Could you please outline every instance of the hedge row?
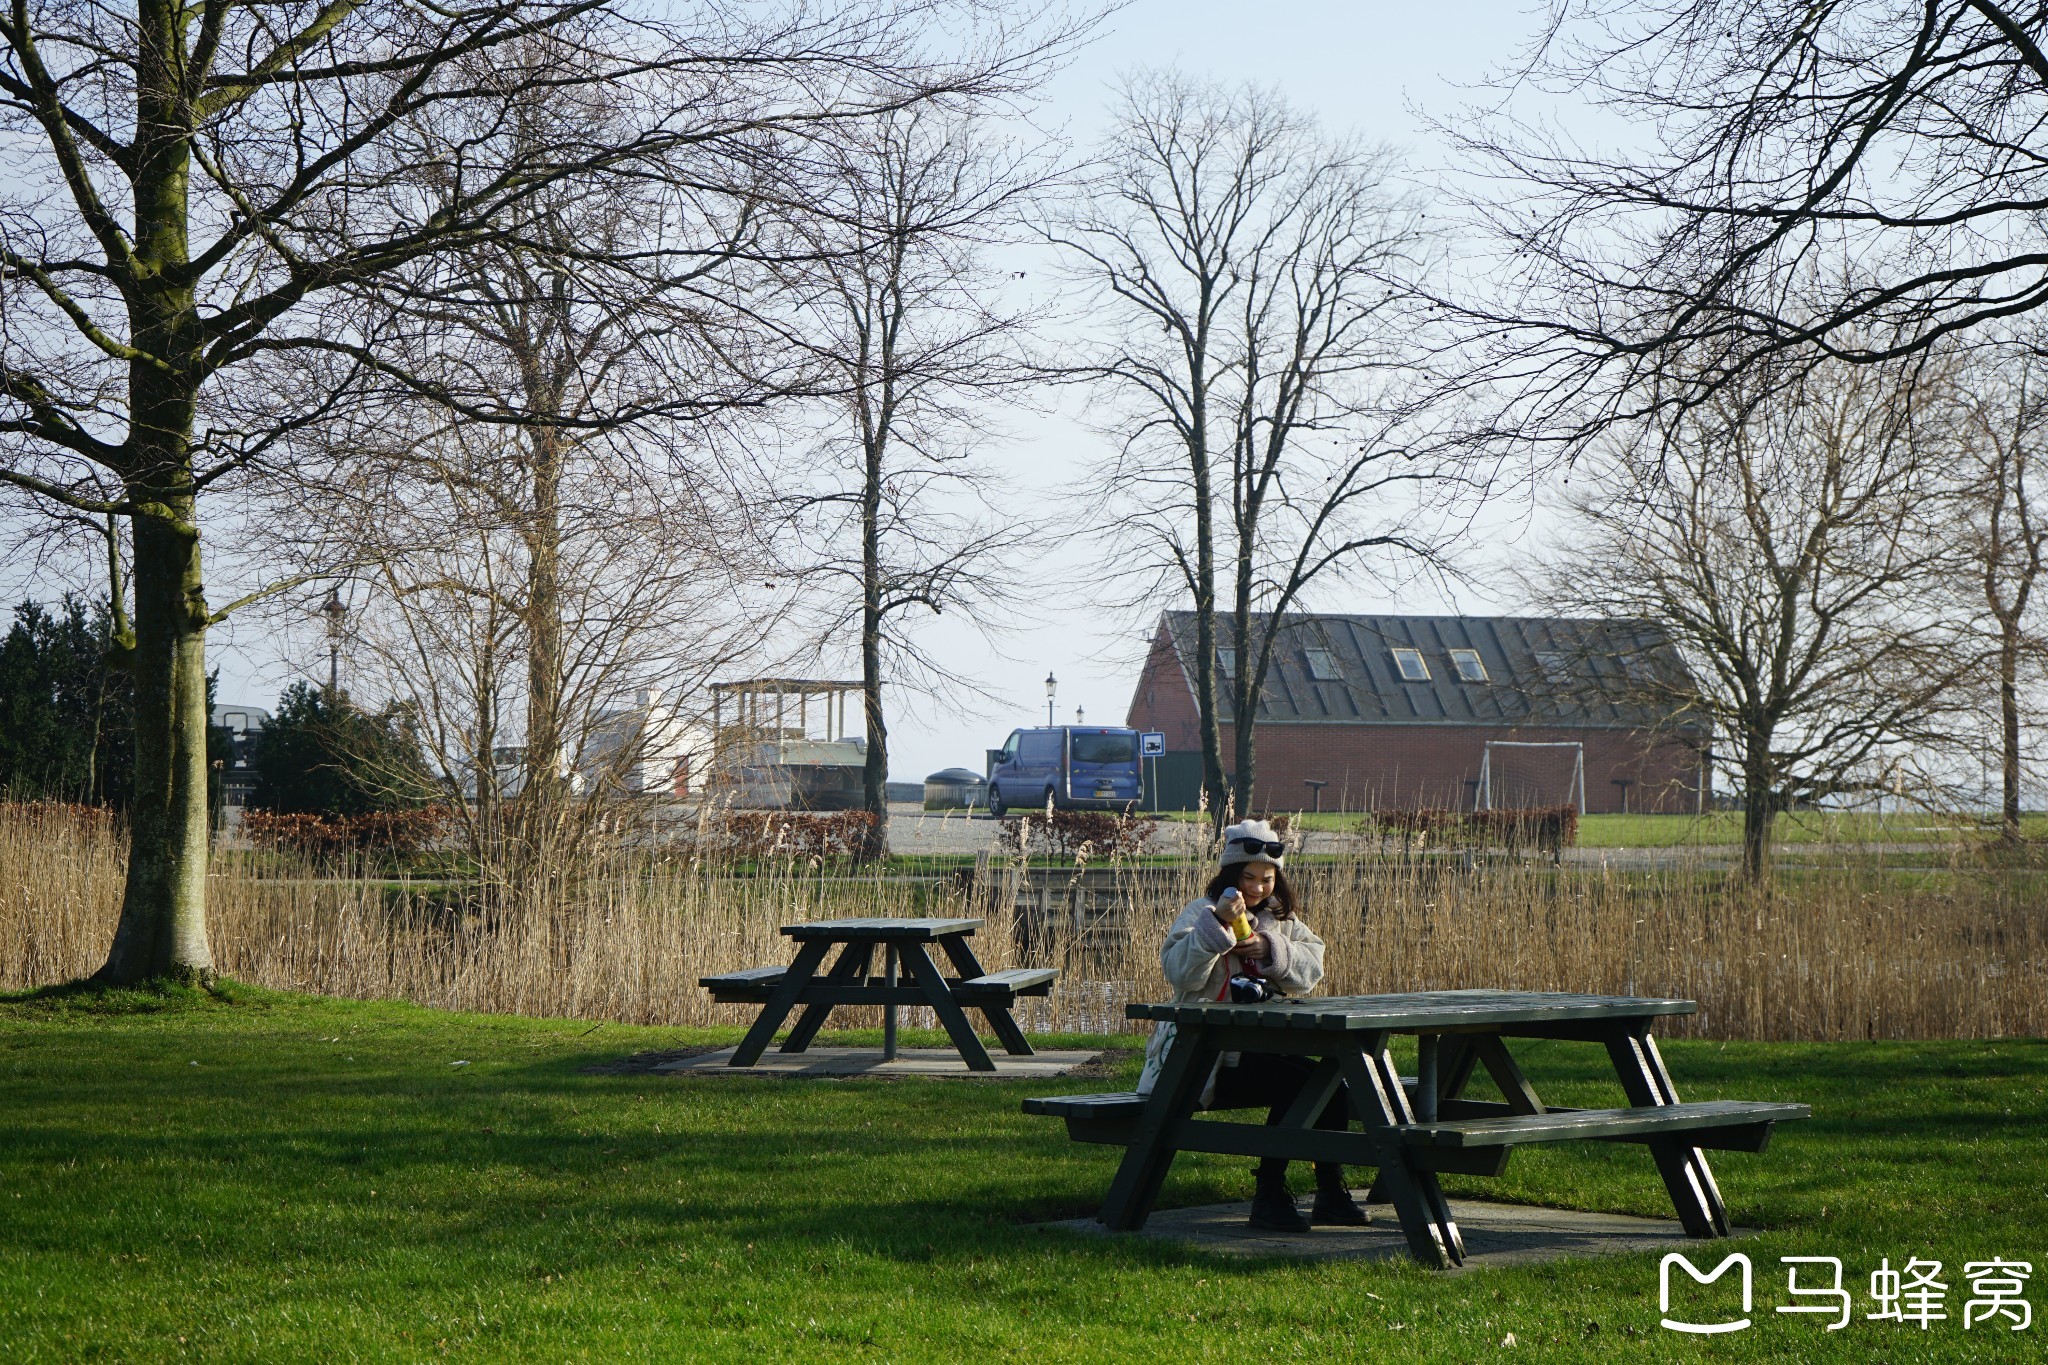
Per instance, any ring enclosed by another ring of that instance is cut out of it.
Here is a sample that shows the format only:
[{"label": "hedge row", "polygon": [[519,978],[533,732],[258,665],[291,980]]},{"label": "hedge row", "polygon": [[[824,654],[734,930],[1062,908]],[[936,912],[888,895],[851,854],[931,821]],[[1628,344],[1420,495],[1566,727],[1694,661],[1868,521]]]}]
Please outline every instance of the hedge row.
[{"label": "hedge row", "polygon": [[1531,846],[1553,851],[1576,843],[1579,814],[1575,806],[1466,811],[1444,808],[1375,811],[1363,821],[1361,832],[1399,836],[1404,842],[1423,843],[1431,839],[1461,847],[1498,847],[1514,851]]}]

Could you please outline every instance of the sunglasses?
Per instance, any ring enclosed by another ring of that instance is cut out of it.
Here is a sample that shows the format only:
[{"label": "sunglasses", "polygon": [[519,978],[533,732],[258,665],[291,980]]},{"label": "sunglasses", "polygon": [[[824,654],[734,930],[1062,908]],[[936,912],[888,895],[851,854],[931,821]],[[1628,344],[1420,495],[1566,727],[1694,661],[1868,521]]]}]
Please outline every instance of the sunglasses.
[{"label": "sunglasses", "polygon": [[1278,858],[1283,854],[1284,842],[1269,842],[1256,838],[1244,837],[1231,841],[1249,854],[1263,853],[1270,857]]}]

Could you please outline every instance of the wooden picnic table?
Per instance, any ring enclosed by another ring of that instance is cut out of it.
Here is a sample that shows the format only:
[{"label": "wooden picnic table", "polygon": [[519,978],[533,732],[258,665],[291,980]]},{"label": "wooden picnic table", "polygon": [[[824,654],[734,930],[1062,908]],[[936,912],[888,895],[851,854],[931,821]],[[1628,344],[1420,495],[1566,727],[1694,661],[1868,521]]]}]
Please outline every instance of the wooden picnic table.
[{"label": "wooden picnic table", "polygon": [[[1396,995],[1283,999],[1254,1004],[1130,1004],[1127,1017],[1174,1024],[1175,1035],[1152,1093],[1042,1097],[1024,1101],[1025,1112],[1063,1116],[1074,1139],[1124,1145],[1126,1150],[1099,1217],[1110,1229],[1135,1230],[1145,1223],[1177,1151],[1198,1151],[1375,1166],[1379,1171],[1370,1199],[1393,1204],[1414,1257],[1440,1269],[1463,1263],[1464,1245],[1437,1180],[1438,1172],[1498,1176],[1516,1145],[1588,1138],[1647,1145],[1688,1235],[1705,1238],[1729,1235],[1727,1214],[1703,1150],[1763,1151],[1774,1123],[1810,1116],[1805,1104],[1722,1101],[1681,1103],[1651,1035],[1656,1020],[1697,1011],[1691,1000],[1460,989]],[[1276,1126],[1194,1117],[1211,1068],[1223,1052],[1285,1053],[1319,1059],[1296,1101]],[[1629,1104],[1615,1109],[1571,1109],[1545,1105],[1505,1045],[1509,1038],[1567,1039],[1603,1044]],[[1320,1130],[1312,1126],[1340,1085],[1347,1085],[1355,1128]],[[1387,1042],[1397,1032],[1417,1035],[1418,1065],[1413,1079],[1398,1075]],[[1498,1101],[1466,1099],[1463,1091],[1482,1065],[1504,1097]]]},{"label": "wooden picnic table", "polygon": [[[833,1008],[843,1004],[884,1006],[884,1060],[895,1059],[898,1006],[928,1005],[971,1070],[993,1072],[997,1067],[966,1017],[965,1009],[979,1009],[1010,1055],[1029,1056],[1034,1052],[1010,1012],[1019,996],[1048,994],[1057,970],[1025,968],[986,973],[966,940],[984,922],[978,918],[854,918],[783,926],[779,931],[799,944],[793,963],[699,978],[719,1002],[761,1002],[762,1010],[728,1064],[737,1067],[754,1066],[793,1008],[805,1008],[778,1051],[798,1054],[808,1048]],[[947,977],[928,954],[936,944],[958,975]],[[835,944],[840,954],[827,972],[818,972]],[[870,975],[877,949],[884,955],[882,975]]]}]

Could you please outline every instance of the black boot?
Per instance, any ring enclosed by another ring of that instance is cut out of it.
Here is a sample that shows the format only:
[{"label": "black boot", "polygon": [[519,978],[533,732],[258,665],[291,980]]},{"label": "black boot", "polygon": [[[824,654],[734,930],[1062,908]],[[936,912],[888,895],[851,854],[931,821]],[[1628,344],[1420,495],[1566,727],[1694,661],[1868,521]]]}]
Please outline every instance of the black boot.
[{"label": "black boot", "polygon": [[1255,1167],[1255,1192],[1248,1225],[1255,1229],[1297,1234],[1309,1232],[1311,1223],[1301,1215],[1286,1184],[1286,1162],[1268,1158]]},{"label": "black boot", "polygon": [[1343,1165],[1331,1163],[1316,1163],[1315,1168],[1317,1191],[1310,1216],[1311,1223],[1326,1226],[1364,1226],[1370,1224],[1370,1216],[1354,1199],[1346,1183]]}]

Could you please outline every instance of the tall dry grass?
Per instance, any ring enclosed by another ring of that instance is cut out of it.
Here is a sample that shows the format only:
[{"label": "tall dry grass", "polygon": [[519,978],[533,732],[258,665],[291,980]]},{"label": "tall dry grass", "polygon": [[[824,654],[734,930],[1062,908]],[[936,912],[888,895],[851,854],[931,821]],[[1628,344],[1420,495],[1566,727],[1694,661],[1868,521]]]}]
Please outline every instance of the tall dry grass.
[{"label": "tall dry grass", "polygon": [[[1299,866],[1305,917],[1328,943],[1325,995],[1471,987],[1679,996],[1699,1001],[1700,1013],[1665,1030],[1724,1038],[1815,1040],[2016,1036],[2048,1034],[2048,924],[2038,875],[1964,867],[1906,873],[1850,858],[1785,871],[1771,890],[1725,886],[1719,872],[1685,865],[1645,871],[1554,868],[1542,861],[1455,862],[1404,858],[1365,848]],[[788,959],[785,923],[857,915],[980,915],[986,922],[973,943],[986,966],[1051,965],[1063,969],[1055,994],[1020,1011],[1027,1030],[1122,1030],[1124,1003],[1165,996],[1155,953],[1164,928],[1206,877],[1206,868],[1127,864],[1068,875],[985,856],[979,879],[908,875],[826,876],[815,864],[783,863],[746,877],[716,863],[639,851],[590,870],[573,896],[527,912],[479,913],[437,887],[329,875],[229,854],[210,878],[212,945],[224,974],[264,986],[360,998],[402,998],[437,1007],[673,1025],[740,1024],[752,1009],[714,1005],[696,984],[699,976]],[[121,833],[105,820],[61,808],[0,807],[0,987],[16,989],[84,976],[97,966],[112,933],[122,871]],[[879,1011],[851,1010],[834,1019],[871,1024]]]}]

